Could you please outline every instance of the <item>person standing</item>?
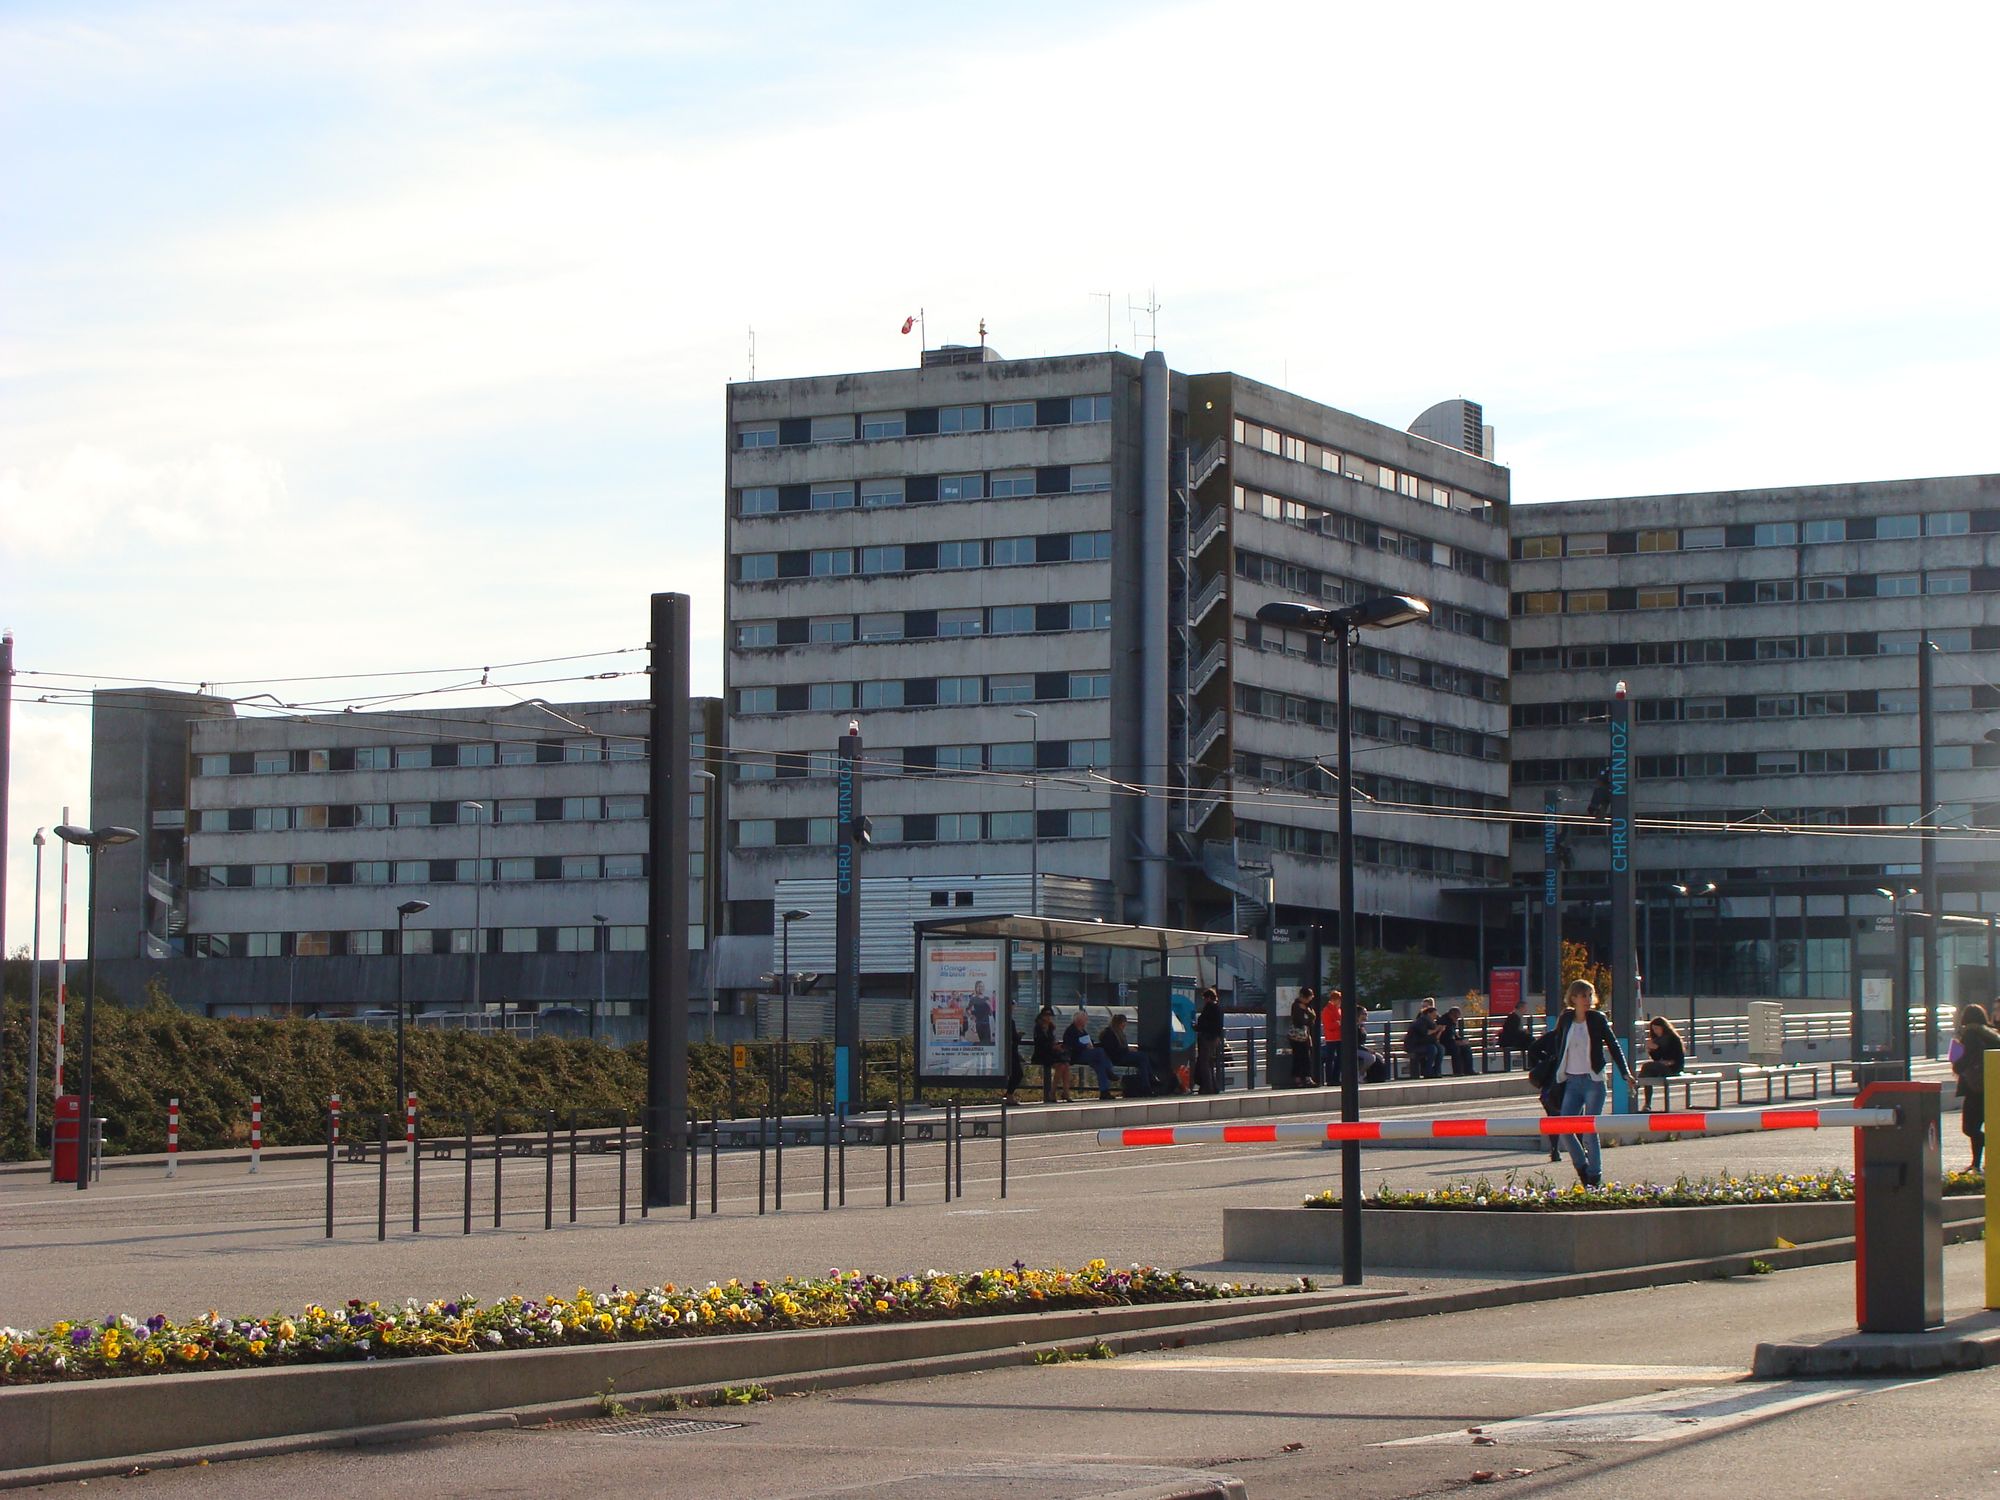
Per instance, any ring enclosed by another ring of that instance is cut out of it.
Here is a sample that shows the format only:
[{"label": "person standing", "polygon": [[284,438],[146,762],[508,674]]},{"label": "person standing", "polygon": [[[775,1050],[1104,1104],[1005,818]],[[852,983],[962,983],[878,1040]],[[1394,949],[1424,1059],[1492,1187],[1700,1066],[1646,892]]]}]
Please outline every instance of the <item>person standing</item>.
[{"label": "person standing", "polygon": [[1070,1072],[1068,1063],[1062,1055],[1053,1007],[1045,1003],[1036,1016],[1031,1036],[1031,1062],[1043,1068],[1045,1084],[1063,1102],[1070,1102]]},{"label": "person standing", "polygon": [[1018,1092],[1024,1080],[1024,1069],[1020,1051],[1020,1039],[1011,1004],[1007,1008],[1005,1020],[1005,1036],[1008,1059],[1008,1074],[1005,1093],[1005,1103],[1010,1106],[1019,1106]]},{"label": "person standing", "polygon": [[[1565,996],[1568,1007],[1557,1023],[1555,1044],[1556,1062],[1557,1114],[1572,1118],[1600,1115],[1606,1099],[1606,1065],[1613,1064],[1630,1085],[1634,1074],[1608,1020],[1598,1008],[1598,994],[1589,980],[1573,980]],[[1594,1132],[1567,1138],[1572,1164],[1586,1188],[1601,1187],[1601,1143]]]},{"label": "person standing", "polygon": [[1196,1018],[1196,1081],[1199,1092],[1214,1094],[1223,1092],[1223,1064],[1224,1020],[1217,990],[1211,986],[1199,990],[1200,1003]]},{"label": "person standing", "polygon": [[1971,1145],[1971,1171],[1982,1170],[1985,1116],[1984,1089],[1985,1054],[1990,1050],[2000,1049],[2000,1034],[1990,1026],[1987,1011],[1981,1006],[1972,1004],[1961,1007],[1957,1022],[1958,1056],[1953,1062],[1961,1105],[1961,1126]]},{"label": "person standing", "polygon": [[1293,1087],[1308,1087],[1320,1081],[1315,1069],[1317,1024],[1318,1020],[1315,989],[1310,985],[1300,987],[1290,1007],[1288,1019],[1288,1037],[1291,1053],[1291,1078]]},{"label": "person standing", "polygon": [[1326,1085],[1331,1086],[1339,1083],[1344,1020],[1342,991],[1330,988],[1319,1018],[1321,1077]]}]

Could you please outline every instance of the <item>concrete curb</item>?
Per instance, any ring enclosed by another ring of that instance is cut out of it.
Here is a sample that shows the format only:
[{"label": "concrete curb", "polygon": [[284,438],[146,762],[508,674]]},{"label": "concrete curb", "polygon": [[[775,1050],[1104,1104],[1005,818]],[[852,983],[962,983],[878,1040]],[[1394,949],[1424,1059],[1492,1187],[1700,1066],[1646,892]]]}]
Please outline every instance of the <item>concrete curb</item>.
[{"label": "concrete curb", "polygon": [[1937,1329],[1905,1334],[1844,1334],[1818,1342],[1759,1343],[1754,1353],[1752,1375],[1760,1379],[1831,1379],[1888,1375],[1925,1375],[1964,1371],[2000,1365],[2000,1312],[1988,1311],[1957,1320]]}]

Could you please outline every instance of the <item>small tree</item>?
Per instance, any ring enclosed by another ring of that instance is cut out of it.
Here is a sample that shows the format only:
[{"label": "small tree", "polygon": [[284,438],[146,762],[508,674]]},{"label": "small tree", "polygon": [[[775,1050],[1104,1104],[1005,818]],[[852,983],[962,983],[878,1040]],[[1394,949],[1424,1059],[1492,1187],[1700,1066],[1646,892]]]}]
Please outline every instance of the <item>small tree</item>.
[{"label": "small tree", "polygon": [[1413,949],[1399,954],[1377,949],[1361,949],[1356,954],[1357,989],[1362,1003],[1372,1009],[1390,1007],[1398,1001],[1436,995],[1442,983],[1442,970],[1435,961]]},{"label": "small tree", "polygon": [[1597,962],[1588,946],[1584,943],[1565,940],[1561,946],[1560,974],[1562,991],[1566,995],[1569,985],[1578,978],[1591,982],[1604,1004],[1608,1005],[1611,997],[1612,974],[1607,965]]}]

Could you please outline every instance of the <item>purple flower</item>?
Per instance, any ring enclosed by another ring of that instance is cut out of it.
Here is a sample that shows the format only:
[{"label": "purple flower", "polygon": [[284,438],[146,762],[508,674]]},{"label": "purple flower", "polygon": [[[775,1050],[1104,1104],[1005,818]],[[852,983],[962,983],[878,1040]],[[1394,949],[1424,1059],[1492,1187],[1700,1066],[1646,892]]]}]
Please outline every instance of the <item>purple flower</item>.
[{"label": "purple flower", "polygon": [[166,1320],[163,1315],[156,1314],[146,1319],[145,1326],[150,1333],[159,1333],[166,1325]]},{"label": "purple flower", "polygon": [[459,1304],[455,1302],[446,1303],[443,1310],[445,1315],[451,1317],[455,1317],[459,1316],[461,1312],[461,1308]]},{"label": "purple flower", "polygon": [[90,1342],[92,1336],[89,1329],[81,1326],[72,1329],[69,1336],[72,1346],[80,1347]]}]

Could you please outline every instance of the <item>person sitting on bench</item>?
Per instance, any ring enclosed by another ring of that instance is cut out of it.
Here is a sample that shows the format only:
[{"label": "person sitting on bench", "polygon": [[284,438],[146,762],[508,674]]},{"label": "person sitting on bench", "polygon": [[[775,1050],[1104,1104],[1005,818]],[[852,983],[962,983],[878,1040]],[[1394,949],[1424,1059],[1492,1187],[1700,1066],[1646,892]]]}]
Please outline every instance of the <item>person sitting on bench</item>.
[{"label": "person sitting on bench", "polygon": [[1415,1076],[1429,1078],[1440,1076],[1445,1051],[1438,1039],[1439,1028],[1434,1006],[1426,1002],[1405,1030],[1403,1045]]},{"label": "person sitting on bench", "polygon": [[1495,1040],[1495,1045],[1502,1051],[1502,1071],[1511,1069],[1513,1052],[1521,1052],[1525,1055],[1534,1038],[1524,1009],[1518,1006],[1506,1014]]},{"label": "person sitting on bench", "polygon": [[1670,1077],[1682,1072],[1685,1065],[1685,1050],[1681,1038],[1668,1020],[1663,1016],[1655,1015],[1649,1020],[1645,1039],[1648,1060],[1642,1063],[1637,1071],[1640,1077]]},{"label": "person sitting on bench", "polygon": [[1111,1069],[1104,1052],[1092,1043],[1088,1027],[1088,1014],[1080,1007],[1062,1038],[1063,1050],[1072,1068],[1079,1066],[1092,1067],[1097,1074],[1100,1089],[1099,1098],[1106,1100],[1113,1099]]},{"label": "person sitting on bench", "polygon": [[1476,1072],[1473,1050],[1465,1037],[1461,1007],[1452,1007],[1444,1012],[1441,1018],[1438,1040],[1451,1063],[1453,1075],[1464,1075]]},{"label": "person sitting on bench", "polygon": [[1138,1090],[1142,1096],[1151,1096],[1154,1091],[1154,1077],[1151,1059],[1142,1051],[1132,1046],[1126,1036],[1127,1017],[1121,1011],[1112,1015],[1110,1023],[1098,1037],[1098,1047],[1113,1069],[1131,1067],[1136,1069]]}]

